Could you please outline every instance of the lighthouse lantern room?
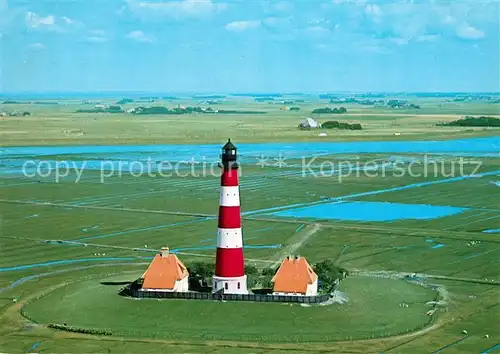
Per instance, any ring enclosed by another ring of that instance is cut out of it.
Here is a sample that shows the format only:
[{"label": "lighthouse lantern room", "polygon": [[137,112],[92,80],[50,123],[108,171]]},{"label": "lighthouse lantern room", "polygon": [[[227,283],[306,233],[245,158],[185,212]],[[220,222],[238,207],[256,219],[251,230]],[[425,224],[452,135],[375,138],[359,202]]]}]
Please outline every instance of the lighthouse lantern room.
[{"label": "lighthouse lantern room", "polygon": [[218,223],[216,260],[215,273],[213,277],[212,290],[214,292],[223,291],[224,293],[243,294],[247,294],[247,280],[244,268],[243,241],[241,226],[241,220],[240,199],[238,177],[237,150],[229,139],[222,149],[222,165],[220,200]]}]

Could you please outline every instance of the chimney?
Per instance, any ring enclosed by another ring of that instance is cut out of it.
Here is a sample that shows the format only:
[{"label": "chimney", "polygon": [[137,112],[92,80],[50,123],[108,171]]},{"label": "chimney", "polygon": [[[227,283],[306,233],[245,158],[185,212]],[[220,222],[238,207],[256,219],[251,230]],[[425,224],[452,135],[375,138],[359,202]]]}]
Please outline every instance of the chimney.
[{"label": "chimney", "polygon": [[165,258],[169,256],[169,248],[167,247],[162,247],[161,250],[161,257]]}]

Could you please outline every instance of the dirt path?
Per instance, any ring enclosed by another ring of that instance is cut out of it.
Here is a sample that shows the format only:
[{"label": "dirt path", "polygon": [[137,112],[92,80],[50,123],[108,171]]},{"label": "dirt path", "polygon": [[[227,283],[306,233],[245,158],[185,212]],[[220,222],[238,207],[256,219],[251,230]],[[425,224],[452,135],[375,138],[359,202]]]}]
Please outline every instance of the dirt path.
[{"label": "dirt path", "polygon": [[286,247],[280,250],[272,259],[273,263],[271,265],[272,268],[276,267],[282,262],[283,258],[289,255],[293,255],[295,251],[299,249],[302,245],[321,229],[321,224],[314,223],[316,224],[308,225],[300,232],[299,232],[291,238],[289,240],[290,244]]},{"label": "dirt path", "polygon": [[[442,312],[431,325],[416,331],[400,335],[390,337],[390,340],[408,340],[402,343],[399,343],[384,350],[386,352],[407,344],[415,339],[439,328],[445,324],[449,319],[446,312]],[[356,270],[357,274],[361,276],[377,277],[394,278],[401,279],[408,275],[413,274],[408,272],[388,271],[370,271]],[[447,305],[450,300],[450,294],[444,286],[440,285],[436,287],[439,295],[439,302],[442,305]],[[423,274],[418,274],[425,278],[425,279],[433,277]],[[371,341],[375,341],[378,339],[374,339]],[[429,285],[431,284],[425,283]]]},{"label": "dirt path", "polygon": [[[323,228],[333,228],[339,230],[351,230],[359,232],[371,232],[395,235],[406,237],[417,237],[424,238],[438,237],[443,239],[458,240],[479,240],[485,242],[500,243],[500,239],[493,234],[479,233],[475,233],[460,231],[447,230],[446,235],[443,235],[443,230],[433,229],[401,228],[402,227],[369,225],[356,225],[339,222],[333,223],[318,223]],[[301,224],[311,224],[316,222],[303,219],[291,219],[253,216],[249,217],[242,216],[244,220],[284,223],[300,225]]]},{"label": "dirt path", "polygon": [[475,283],[489,285],[500,285],[500,281],[492,280],[487,280],[476,278],[468,278],[456,277],[440,275],[421,273],[417,273],[400,271],[366,271],[359,269],[351,269],[351,272],[361,276],[381,277],[390,278],[396,278],[398,279],[413,275],[414,274],[419,277],[426,279],[431,279],[446,280],[462,282]]}]

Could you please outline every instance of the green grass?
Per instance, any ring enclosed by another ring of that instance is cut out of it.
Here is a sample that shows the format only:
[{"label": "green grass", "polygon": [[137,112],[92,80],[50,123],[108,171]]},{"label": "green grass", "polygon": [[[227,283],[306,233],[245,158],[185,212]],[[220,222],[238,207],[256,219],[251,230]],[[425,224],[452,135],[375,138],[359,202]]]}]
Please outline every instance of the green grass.
[{"label": "green grass", "polygon": [[[39,352],[106,352],[163,352],[265,353],[330,351],[349,352],[428,353],[461,339],[465,328],[471,337],[445,350],[451,352],[481,352],[498,342],[498,329],[493,325],[498,315],[498,286],[446,280],[429,280],[444,286],[451,297],[437,317],[440,327],[418,337],[390,338],[371,341],[331,341],[378,336],[423,325],[429,320],[424,305],[400,309],[397,302],[414,300],[419,305],[434,295],[426,289],[395,280],[351,277],[341,285],[350,300],[350,304],[321,307],[306,307],[269,304],[150,301],[134,301],[116,296],[116,287],[99,285],[99,280],[109,274],[142,274],[154,252],[134,250],[138,248],[158,249],[167,244],[171,249],[188,248],[179,256],[187,264],[199,260],[213,261],[217,221],[196,216],[167,214],[162,212],[178,212],[215,215],[218,209],[219,179],[214,177],[185,178],[111,177],[100,183],[99,174],[86,171],[81,183],[74,183],[74,174],[57,183],[51,178],[40,179],[42,183],[34,183],[33,179],[0,174],[0,268],[29,265],[34,267],[0,272],[0,351],[12,353],[26,352],[33,343],[40,341]],[[500,245],[497,234],[485,234],[482,230],[500,228],[497,181],[497,175],[372,195],[352,197],[345,200],[445,205],[470,208],[461,214],[429,220],[404,220],[389,222],[272,219],[265,211],[242,220],[245,245],[254,246],[282,244],[282,248],[244,249],[247,262],[263,267],[302,238],[304,230],[296,231],[303,223],[319,223],[321,229],[294,251],[312,262],[330,259],[349,269],[372,271],[409,271],[459,278],[500,280],[497,264]],[[323,101],[303,105],[300,113],[281,112],[278,105],[259,104],[258,108],[269,112],[262,116],[232,116],[132,117],[125,115],[79,115],[71,113],[77,106],[31,106],[33,117],[10,117],[0,120],[2,145],[203,143],[224,141],[229,136],[241,142],[318,141],[317,132],[298,131],[295,125],[314,108],[325,106]],[[340,182],[337,176],[316,178],[300,176],[300,160],[290,160],[285,168],[242,165],[241,196],[243,212],[293,204],[320,202],[323,197],[338,197],[447,178],[443,175],[423,177],[345,177]],[[496,105],[442,102],[431,99],[413,102],[423,106],[419,113],[348,105],[351,115],[337,118],[347,121],[360,121],[366,129],[358,135],[351,132],[330,132],[326,140],[447,139],[457,137],[498,135],[498,130],[462,130],[434,127],[435,122],[475,114],[496,114],[490,110]],[[12,297],[22,301],[66,282],[73,282],[26,306],[29,315],[42,322],[66,322],[70,325],[114,328],[117,334],[105,339],[36,327],[28,330],[22,328],[28,323],[13,306]],[[499,158],[481,158],[481,172],[500,170]],[[44,240],[78,240],[87,237],[88,247],[48,243]],[[359,155],[360,161],[389,161],[390,154]],[[225,108],[255,109],[255,102],[229,102]],[[85,160],[103,158],[96,155],[46,157],[50,159]],[[316,162],[353,160],[353,156],[335,155],[318,158]],[[60,129],[83,129],[86,134],[78,137],[65,135]],[[185,326],[171,330],[170,314],[175,315]],[[73,264],[38,264],[61,260],[84,260]],[[435,250],[427,240],[446,245]],[[225,319],[234,325],[221,332]],[[234,309],[244,313],[243,317],[233,317]],[[481,241],[478,245],[466,246],[471,240]],[[146,317],[138,315],[141,310],[153,315]],[[82,311],[101,306],[102,311]],[[412,157],[422,157],[417,154],[397,154]],[[423,166],[417,166],[415,172],[423,172]],[[445,167],[452,166],[449,155]],[[392,136],[395,131],[403,132],[401,136]],[[105,257],[119,258],[109,262]]]},{"label": "green grass", "polygon": [[[303,307],[299,305],[260,303],[251,303],[174,300],[134,300],[117,297],[118,286],[101,285],[101,279],[82,282],[64,288],[26,305],[25,314],[40,323],[66,323],[70,326],[111,330],[113,334],[140,337],[179,339],[278,342],[315,342],[375,337],[409,331],[426,325],[430,319],[425,313],[430,307],[424,303],[434,299],[435,293],[428,289],[397,280],[354,277],[346,280],[341,286],[350,302],[346,305],[333,304],[325,307],[319,306]],[[402,302],[409,304],[408,308],[399,307]],[[106,280],[133,279],[113,277]],[[58,307],[50,307],[54,303],[58,303]]]},{"label": "green grass", "polygon": [[[319,137],[319,131],[302,131],[296,128],[301,120],[310,115],[314,108],[326,106],[325,100],[314,100],[309,104],[301,104],[301,112],[280,111],[280,104],[256,103],[250,100],[240,99],[233,99],[220,106],[220,109],[257,110],[267,112],[262,115],[223,115],[219,114],[209,115],[196,114],[175,116],[169,115],[135,116],[128,114],[74,113],[77,109],[85,106],[68,101],[68,105],[56,105],[16,104],[3,106],[5,110],[19,110],[26,109],[33,113],[28,117],[5,117],[0,120],[0,128],[3,146],[42,145],[69,145],[96,144],[100,145],[190,143],[218,143],[230,136],[236,141],[242,142],[315,141],[376,140],[427,139],[449,139],[455,137],[490,136],[498,134],[498,129],[468,129],[452,127],[435,127],[436,122],[453,120],[468,115],[499,115],[498,105],[481,103],[453,103],[430,99],[418,103],[423,106],[421,110],[404,110],[355,105],[346,105],[348,113],[344,115],[321,115],[320,121],[335,119],[363,124],[363,131],[328,131],[328,137]],[[157,103],[172,107],[178,104],[187,105],[196,105],[196,101],[185,100],[172,103]],[[134,107],[140,104],[131,104],[124,107]],[[393,132],[401,132],[400,136],[395,136]]]}]

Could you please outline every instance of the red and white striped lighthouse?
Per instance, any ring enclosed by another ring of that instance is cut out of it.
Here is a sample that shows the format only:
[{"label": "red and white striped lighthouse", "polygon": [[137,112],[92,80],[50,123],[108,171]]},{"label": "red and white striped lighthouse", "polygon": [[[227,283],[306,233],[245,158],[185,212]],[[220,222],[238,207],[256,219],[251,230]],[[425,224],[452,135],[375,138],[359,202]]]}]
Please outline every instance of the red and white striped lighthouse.
[{"label": "red and white striped lighthouse", "polygon": [[243,241],[241,226],[240,203],[238,180],[238,169],[236,148],[229,139],[222,149],[222,165],[220,201],[217,237],[217,247],[215,273],[213,277],[213,293],[223,289],[224,293],[247,294],[247,281],[244,268]]}]

